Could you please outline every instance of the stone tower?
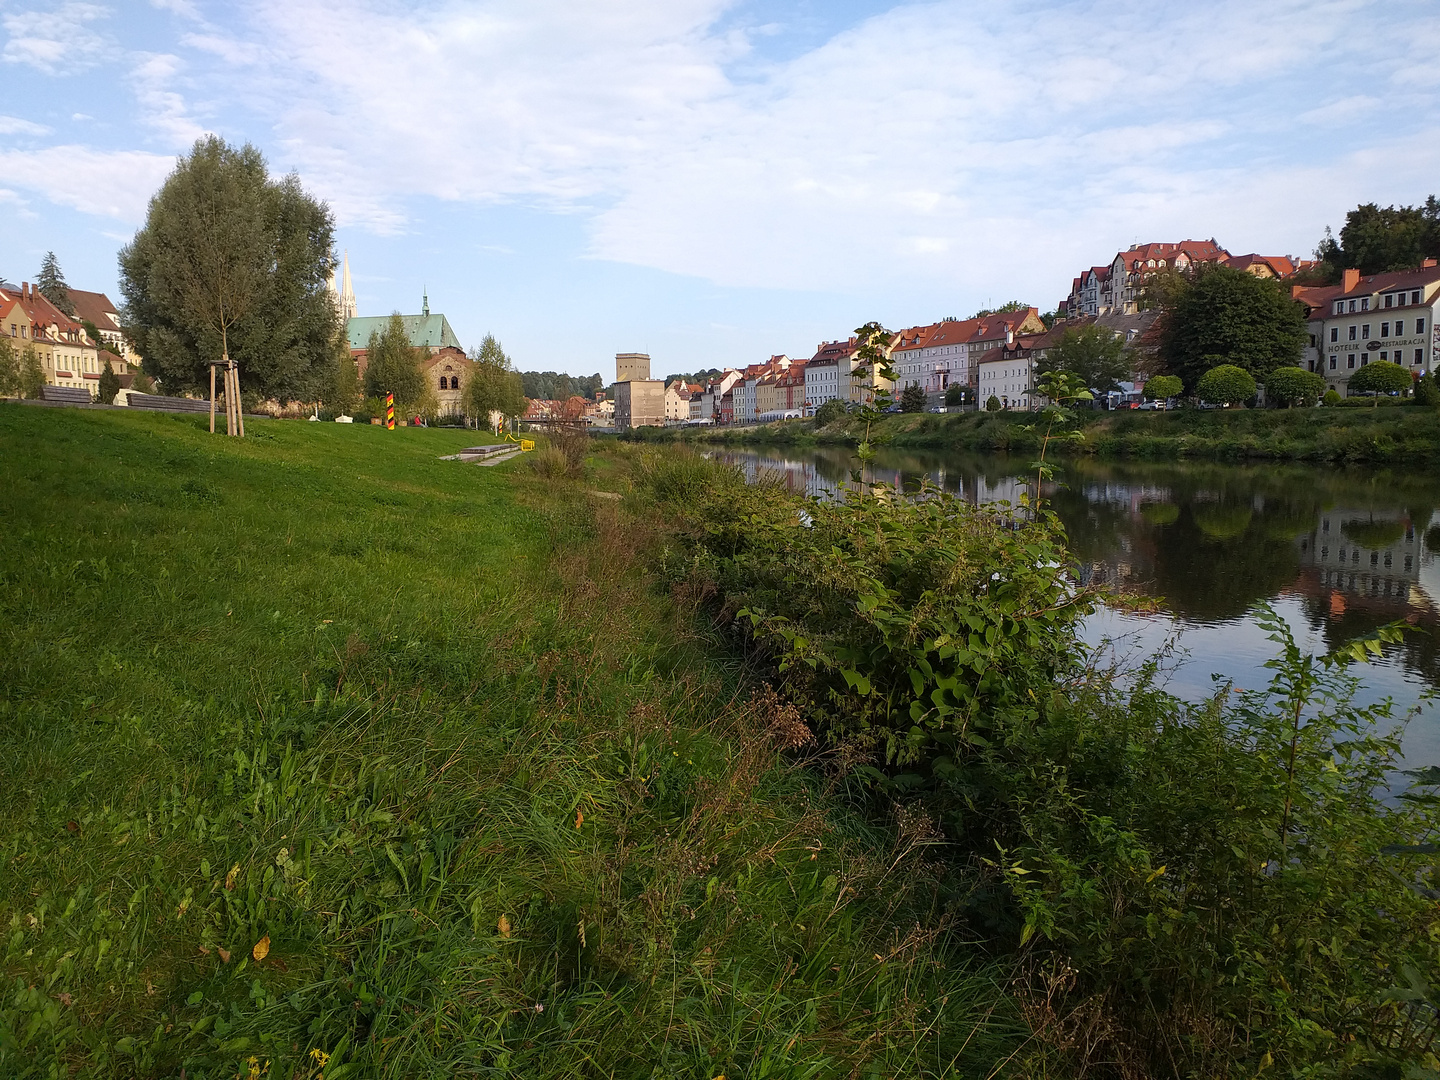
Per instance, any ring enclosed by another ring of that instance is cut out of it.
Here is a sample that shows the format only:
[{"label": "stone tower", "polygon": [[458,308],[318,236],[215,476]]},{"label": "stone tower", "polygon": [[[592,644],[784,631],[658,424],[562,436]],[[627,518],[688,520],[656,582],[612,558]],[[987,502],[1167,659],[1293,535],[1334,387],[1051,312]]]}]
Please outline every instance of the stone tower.
[{"label": "stone tower", "polygon": [[343,275],[337,279],[337,274],[333,270],[328,285],[331,298],[342,327],[351,319],[357,317],[357,308],[352,286],[347,249],[343,258]]}]

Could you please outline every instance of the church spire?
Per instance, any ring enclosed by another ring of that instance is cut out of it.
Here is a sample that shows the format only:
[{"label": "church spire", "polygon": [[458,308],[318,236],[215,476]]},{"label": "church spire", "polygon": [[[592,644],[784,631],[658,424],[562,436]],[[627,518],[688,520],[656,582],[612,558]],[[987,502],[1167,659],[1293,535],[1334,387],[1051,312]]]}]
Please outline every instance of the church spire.
[{"label": "church spire", "polygon": [[428,288],[422,294],[422,312],[423,316],[428,317],[430,313],[428,302]]}]

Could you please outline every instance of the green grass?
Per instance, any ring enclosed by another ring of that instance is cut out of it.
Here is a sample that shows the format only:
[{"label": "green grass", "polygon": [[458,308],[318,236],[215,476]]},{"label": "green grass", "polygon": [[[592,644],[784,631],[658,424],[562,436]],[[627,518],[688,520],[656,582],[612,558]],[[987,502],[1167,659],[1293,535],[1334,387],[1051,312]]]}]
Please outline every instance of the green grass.
[{"label": "green grass", "polygon": [[485,469],[437,459],[478,439],[473,432],[251,421],[244,441],[208,435],[203,418],[0,406],[0,923],[0,1075],[8,1076],[427,1076],[762,1077],[985,1075],[1010,1058],[1025,1037],[1008,996],[946,918],[923,832],[865,819],[848,809],[830,773],[792,747],[795,724],[645,573],[646,557],[666,540],[644,507],[592,498],[574,481],[545,482],[521,462]]}]

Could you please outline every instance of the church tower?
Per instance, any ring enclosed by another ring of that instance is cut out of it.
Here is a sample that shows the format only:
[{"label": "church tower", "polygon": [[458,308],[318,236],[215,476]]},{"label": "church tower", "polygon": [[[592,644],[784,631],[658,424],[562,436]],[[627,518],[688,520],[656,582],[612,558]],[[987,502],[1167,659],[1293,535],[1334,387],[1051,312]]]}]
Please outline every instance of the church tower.
[{"label": "church tower", "polygon": [[332,301],[342,326],[357,316],[357,306],[352,286],[347,249],[343,259],[343,275],[337,282],[337,275],[333,270],[328,285]]}]

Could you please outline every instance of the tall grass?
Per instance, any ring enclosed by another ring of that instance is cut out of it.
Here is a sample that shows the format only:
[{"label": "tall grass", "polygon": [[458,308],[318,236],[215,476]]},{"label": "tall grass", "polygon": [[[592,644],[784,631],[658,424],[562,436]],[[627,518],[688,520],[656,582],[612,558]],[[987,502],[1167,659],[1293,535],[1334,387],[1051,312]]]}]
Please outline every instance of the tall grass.
[{"label": "tall grass", "polygon": [[536,482],[527,468],[478,469],[436,459],[474,440],[474,433],[256,422],[247,441],[212,438],[188,418],[0,407],[0,739],[0,923],[6,930],[0,1003],[0,1076],[429,1076],[760,1077],[984,1075],[1009,1059],[1024,1036],[1017,1012],[947,913],[930,833],[905,817],[887,823],[848,811],[791,709],[761,692],[653,586],[645,567],[663,546],[663,531],[643,513]]}]

